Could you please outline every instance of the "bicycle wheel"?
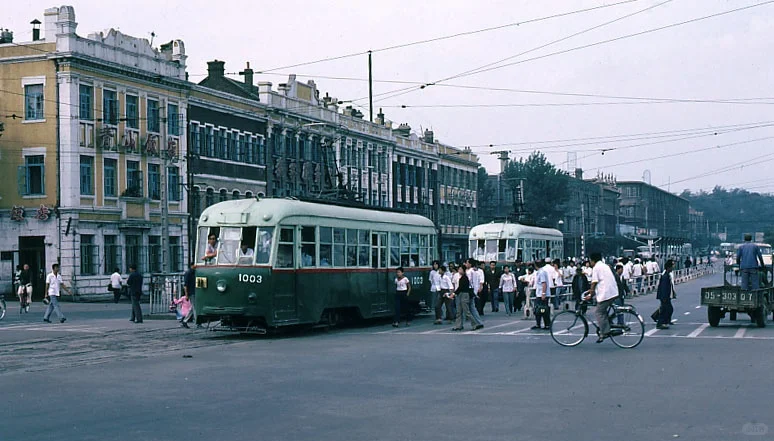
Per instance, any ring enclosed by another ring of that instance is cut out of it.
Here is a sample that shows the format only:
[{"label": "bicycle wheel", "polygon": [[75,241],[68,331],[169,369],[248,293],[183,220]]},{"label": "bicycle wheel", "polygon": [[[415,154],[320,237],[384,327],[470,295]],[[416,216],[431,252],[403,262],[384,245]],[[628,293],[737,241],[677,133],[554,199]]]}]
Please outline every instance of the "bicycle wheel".
[{"label": "bicycle wheel", "polygon": [[551,336],[555,342],[563,346],[571,347],[580,344],[588,334],[588,323],[584,316],[577,314],[573,311],[563,311],[553,317],[550,327]]},{"label": "bicycle wheel", "polygon": [[[611,332],[610,337],[614,344],[622,348],[633,348],[640,344],[644,337],[645,327],[644,323],[638,315],[631,311],[620,311],[611,321]],[[622,319],[623,325],[619,324],[619,319]]]},{"label": "bicycle wheel", "polygon": [[1,320],[5,317],[6,311],[6,303],[4,299],[0,300],[0,320]]}]

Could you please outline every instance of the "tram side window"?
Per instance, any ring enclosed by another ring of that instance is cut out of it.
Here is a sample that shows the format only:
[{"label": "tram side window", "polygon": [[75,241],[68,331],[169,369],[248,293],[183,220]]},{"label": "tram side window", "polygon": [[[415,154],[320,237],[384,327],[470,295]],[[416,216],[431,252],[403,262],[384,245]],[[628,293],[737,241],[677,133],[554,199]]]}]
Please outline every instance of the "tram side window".
[{"label": "tram side window", "polygon": [[357,250],[358,230],[354,229],[346,229],[347,236],[346,259],[346,266],[353,267],[357,266]]},{"label": "tram side window", "polygon": [[417,267],[419,260],[419,243],[418,234],[412,233],[410,236],[410,254],[409,267]]},{"label": "tram side window", "polygon": [[409,242],[410,236],[406,233],[400,233],[400,265],[406,267],[410,267],[410,253]]},{"label": "tram side window", "polygon": [[346,263],[345,256],[346,256],[345,249],[345,244],[346,230],[342,228],[334,228],[333,234],[334,244],[333,248],[334,260],[334,266],[339,267],[344,267]]},{"label": "tram side window", "polygon": [[320,227],[319,230],[320,239],[319,260],[319,265],[321,266],[328,267],[332,265],[333,259],[333,229],[330,227]]},{"label": "tram side window", "polygon": [[516,240],[512,239],[508,239],[506,244],[505,253],[505,260],[508,261],[514,261],[516,257]]},{"label": "tram side window", "polygon": [[390,259],[389,264],[391,267],[395,267],[400,266],[401,262],[400,255],[400,233],[389,233],[390,241]]},{"label": "tram side window", "polygon": [[419,258],[419,266],[428,266],[428,236],[423,234],[419,236],[420,241]]},{"label": "tram side window", "polygon": [[277,258],[276,261],[276,266],[279,268],[294,268],[294,262],[293,254],[294,228],[281,228],[280,233]]},{"label": "tram side window", "polygon": [[486,241],[482,239],[483,240],[470,240],[470,257],[479,260],[483,260],[486,255]]},{"label": "tram side window", "polygon": [[374,268],[384,268],[388,267],[387,254],[387,232],[371,232],[371,266]]},{"label": "tram side window", "polygon": [[270,260],[273,236],[274,231],[274,227],[268,227],[260,229],[257,235],[257,241],[256,264],[268,264]]},{"label": "tram side window", "polygon": [[242,237],[240,247],[237,251],[237,263],[240,265],[251,265],[254,263],[256,238],[257,234],[257,227],[246,227],[242,229]]},{"label": "tram side window", "polygon": [[311,267],[316,266],[317,259],[316,252],[316,227],[312,226],[303,226],[301,230],[301,263],[302,267]]},{"label": "tram side window", "polygon": [[362,267],[366,267],[370,266],[369,257],[370,259],[369,246],[370,243],[369,238],[369,230],[358,230],[358,266]]}]

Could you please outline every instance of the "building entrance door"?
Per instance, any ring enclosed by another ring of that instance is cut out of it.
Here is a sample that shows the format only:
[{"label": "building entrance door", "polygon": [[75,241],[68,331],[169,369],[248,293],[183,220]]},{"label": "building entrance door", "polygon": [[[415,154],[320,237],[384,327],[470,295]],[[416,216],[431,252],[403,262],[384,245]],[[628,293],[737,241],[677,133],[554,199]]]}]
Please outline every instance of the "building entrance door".
[{"label": "building entrance door", "polygon": [[30,267],[30,271],[32,275],[33,293],[33,300],[39,300],[44,297],[46,266],[44,236],[21,236],[19,239],[19,263],[22,267],[27,263]]}]

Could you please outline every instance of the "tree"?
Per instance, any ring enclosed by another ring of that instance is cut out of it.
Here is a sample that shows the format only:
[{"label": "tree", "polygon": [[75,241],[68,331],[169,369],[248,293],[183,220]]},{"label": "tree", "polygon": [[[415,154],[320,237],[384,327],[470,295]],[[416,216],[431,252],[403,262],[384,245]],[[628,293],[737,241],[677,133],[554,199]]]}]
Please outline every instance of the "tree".
[{"label": "tree", "polygon": [[478,167],[477,184],[478,219],[481,223],[490,221],[494,218],[494,214],[496,210],[496,199],[495,189],[490,180],[488,173],[484,167]]},{"label": "tree", "polygon": [[518,186],[523,178],[524,186],[524,209],[526,216],[522,221],[548,227],[555,227],[563,215],[562,205],[569,199],[568,186],[569,178],[567,174],[550,163],[541,152],[533,152],[525,161],[523,158],[518,161],[513,160],[508,163],[505,173],[505,181],[515,194],[518,194]]}]

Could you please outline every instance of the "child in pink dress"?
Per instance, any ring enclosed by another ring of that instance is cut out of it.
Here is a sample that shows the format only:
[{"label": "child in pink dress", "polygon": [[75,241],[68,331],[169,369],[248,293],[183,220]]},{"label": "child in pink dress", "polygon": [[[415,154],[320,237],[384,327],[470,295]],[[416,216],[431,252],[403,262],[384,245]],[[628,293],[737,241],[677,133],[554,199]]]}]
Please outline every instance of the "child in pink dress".
[{"label": "child in pink dress", "polygon": [[173,303],[178,306],[176,314],[178,319],[180,322],[182,327],[188,328],[189,327],[185,321],[185,319],[190,311],[192,307],[192,305],[188,296],[182,296],[179,298],[173,299]]}]

